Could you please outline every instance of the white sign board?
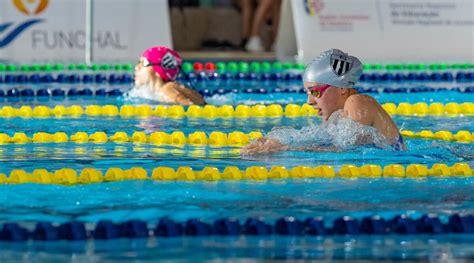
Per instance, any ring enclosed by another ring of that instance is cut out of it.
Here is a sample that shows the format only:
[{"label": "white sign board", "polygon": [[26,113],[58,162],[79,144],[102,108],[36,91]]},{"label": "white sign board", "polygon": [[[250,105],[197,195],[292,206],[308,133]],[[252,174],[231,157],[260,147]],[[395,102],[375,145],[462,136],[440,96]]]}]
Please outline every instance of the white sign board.
[{"label": "white sign board", "polygon": [[[307,62],[316,57],[323,51],[332,48],[337,48],[359,57],[366,63],[379,62],[474,62],[474,1],[470,0],[326,0],[288,0],[284,3],[287,7],[284,12],[291,12],[292,18],[294,26],[297,50],[297,57],[300,61]],[[285,42],[285,32],[281,32],[279,39],[283,47],[287,46]]]},{"label": "white sign board", "polygon": [[[83,62],[85,58],[86,36],[86,0],[0,0],[0,61],[4,61],[16,63],[73,62]],[[98,62],[129,62],[137,60],[143,50],[150,46],[157,45],[172,46],[171,37],[168,6],[167,1],[145,0],[93,0],[92,37],[92,60]]]}]

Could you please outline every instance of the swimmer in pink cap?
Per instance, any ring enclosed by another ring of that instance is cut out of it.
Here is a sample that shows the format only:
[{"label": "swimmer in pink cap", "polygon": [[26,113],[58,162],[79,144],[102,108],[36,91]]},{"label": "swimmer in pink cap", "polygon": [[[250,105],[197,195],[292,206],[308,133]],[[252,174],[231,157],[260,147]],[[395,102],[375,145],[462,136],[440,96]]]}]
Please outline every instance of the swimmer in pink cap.
[{"label": "swimmer in pink cap", "polygon": [[[396,125],[389,115],[373,97],[363,94],[359,94],[355,87],[356,83],[362,74],[362,64],[358,58],[349,55],[338,49],[331,49],[324,52],[310,63],[306,66],[303,78],[305,88],[307,95],[307,103],[318,111],[318,115],[322,117],[323,124],[330,122],[337,122],[337,119],[344,118],[351,121],[364,128],[376,129],[377,135],[381,135],[380,141],[375,142],[374,137],[363,135],[348,139],[354,139],[355,145],[363,145],[386,146],[396,151],[405,150],[405,146],[402,138]],[[260,153],[270,153],[283,151],[289,149],[311,151],[338,151],[337,147],[322,147],[296,148],[292,147],[272,138],[261,138],[253,143],[243,148],[241,152],[242,155],[250,155]]]},{"label": "swimmer in pink cap", "polygon": [[133,94],[140,94],[137,90],[146,88],[151,89],[148,93],[147,98],[158,100],[161,102],[170,103],[176,103],[184,105],[202,105],[206,103],[200,94],[193,90],[175,81],[179,74],[182,61],[181,57],[175,51],[163,46],[157,46],[155,47],[151,47],[144,51],[139,61],[135,67],[135,84],[136,90]]}]

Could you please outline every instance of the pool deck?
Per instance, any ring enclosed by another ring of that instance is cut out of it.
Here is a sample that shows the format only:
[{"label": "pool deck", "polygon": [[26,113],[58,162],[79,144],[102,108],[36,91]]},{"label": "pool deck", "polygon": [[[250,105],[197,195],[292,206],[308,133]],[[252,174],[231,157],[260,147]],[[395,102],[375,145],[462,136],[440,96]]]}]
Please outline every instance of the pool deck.
[{"label": "pool deck", "polygon": [[221,60],[225,61],[230,60],[246,60],[250,61],[267,60],[276,60],[276,56],[275,52],[256,52],[256,53],[241,51],[178,51],[182,58],[186,60]]}]

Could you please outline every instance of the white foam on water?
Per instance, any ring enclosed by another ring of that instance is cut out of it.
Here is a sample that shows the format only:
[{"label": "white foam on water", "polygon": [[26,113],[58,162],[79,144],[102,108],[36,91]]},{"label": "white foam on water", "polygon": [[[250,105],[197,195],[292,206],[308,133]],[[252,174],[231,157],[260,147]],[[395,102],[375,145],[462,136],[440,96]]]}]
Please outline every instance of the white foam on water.
[{"label": "white foam on water", "polygon": [[213,95],[210,97],[206,97],[205,99],[208,104],[215,105],[236,104],[236,94],[232,93],[228,93],[230,94],[217,94]]},{"label": "white foam on water", "polygon": [[274,128],[268,135],[268,137],[279,141],[284,144],[288,145],[292,148],[302,148],[309,149],[313,147],[328,146],[334,146],[339,149],[345,150],[362,145],[372,145],[381,148],[388,148],[384,138],[375,128],[361,124],[344,115],[341,110],[332,114],[328,121],[319,125],[311,124],[299,130],[289,127],[284,127]]},{"label": "white foam on water", "polygon": [[154,89],[151,85],[147,85],[145,84],[143,85],[136,85],[129,91],[125,94],[124,95],[125,98],[132,100],[138,98],[156,101],[163,101],[165,95],[157,89]]}]

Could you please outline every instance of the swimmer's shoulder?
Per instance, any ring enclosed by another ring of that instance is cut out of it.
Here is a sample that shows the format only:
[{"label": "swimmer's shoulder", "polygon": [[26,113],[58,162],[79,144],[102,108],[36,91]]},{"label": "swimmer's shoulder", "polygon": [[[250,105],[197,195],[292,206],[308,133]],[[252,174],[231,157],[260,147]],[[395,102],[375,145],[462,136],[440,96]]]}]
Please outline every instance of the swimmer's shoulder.
[{"label": "swimmer's shoulder", "polygon": [[182,84],[176,81],[168,81],[163,87],[163,89],[170,91],[180,92],[184,90],[189,90],[189,88]]},{"label": "swimmer's shoulder", "polygon": [[180,93],[179,88],[179,83],[175,81],[170,81],[166,83],[161,87],[161,91],[165,93],[166,94],[176,94]]},{"label": "swimmer's shoulder", "polygon": [[372,126],[374,122],[374,114],[378,111],[377,107],[378,103],[370,96],[362,94],[354,94],[349,96],[346,101],[344,107],[344,111],[346,115],[350,117],[354,120],[364,125]]},{"label": "swimmer's shoulder", "polygon": [[195,91],[176,81],[171,81],[167,83],[163,86],[163,87],[165,94],[173,94],[176,96],[180,96],[181,98],[186,100],[190,102],[190,104],[204,105],[206,103],[205,101],[199,93]]},{"label": "swimmer's shoulder", "polygon": [[363,94],[354,94],[350,96],[349,96],[346,101],[344,107],[346,109],[352,109],[350,108],[357,109],[369,109],[375,107],[377,107],[378,103],[373,97]]},{"label": "swimmer's shoulder", "polygon": [[356,96],[352,99],[357,103],[354,107],[361,110],[367,113],[362,115],[366,117],[365,122],[369,125],[375,127],[385,138],[389,138],[389,143],[390,143],[398,139],[399,135],[398,129],[396,125],[391,118],[385,111],[379,103],[372,97],[368,95],[362,94],[356,94],[349,97]]},{"label": "swimmer's shoulder", "polygon": [[176,81],[170,81],[166,83],[162,86],[162,89],[166,90],[175,89],[179,86],[179,82],[178,84]]},{"label": "swimmer's shoulder", "polygon": [[368,95],[364,94],[357,93],[348,97],[347,102],[352,103],[368,103],[366,102],[373,103],[377,101],[372,97]]}]

